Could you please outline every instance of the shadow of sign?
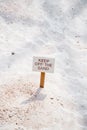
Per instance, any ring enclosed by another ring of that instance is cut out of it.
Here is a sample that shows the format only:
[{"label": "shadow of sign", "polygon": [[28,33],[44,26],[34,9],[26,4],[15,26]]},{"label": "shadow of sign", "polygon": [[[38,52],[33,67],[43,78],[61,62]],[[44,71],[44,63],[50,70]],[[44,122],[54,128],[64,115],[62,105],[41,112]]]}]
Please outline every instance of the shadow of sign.
[{"label": "shadow of sign", "polygon": [[29,98],[29,99],[22,102],[21,104],[25,104],[36,101],[39,100],[37,101],[42,101],[46,98],[46,94],[42,94],[42,92],[41,94],[42,88],[38,88],[34,95]]}]

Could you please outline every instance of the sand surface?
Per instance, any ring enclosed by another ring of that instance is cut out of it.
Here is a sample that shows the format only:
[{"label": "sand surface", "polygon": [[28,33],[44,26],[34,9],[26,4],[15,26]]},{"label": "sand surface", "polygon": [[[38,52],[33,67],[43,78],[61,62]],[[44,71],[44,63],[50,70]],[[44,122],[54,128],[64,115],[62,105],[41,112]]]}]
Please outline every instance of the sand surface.
[{"label": "sand surface", "polygon": [[[0,130],[87,130],[87,1],[85,0],[60,0],[62,1],[54,0],[0,0]],[[51,74],[46,72],[45,87],[44,89],[39,88],[40,76],[40,72],[32,72],[32,66],[33,56],[43,56],[55,58],[55,72]]]}]

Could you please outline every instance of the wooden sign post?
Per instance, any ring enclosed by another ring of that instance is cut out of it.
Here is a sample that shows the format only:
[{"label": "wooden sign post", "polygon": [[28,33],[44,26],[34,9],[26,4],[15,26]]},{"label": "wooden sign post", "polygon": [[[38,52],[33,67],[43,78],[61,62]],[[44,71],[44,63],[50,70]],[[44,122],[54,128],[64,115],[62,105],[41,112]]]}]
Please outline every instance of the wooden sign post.
[{"label": "wooden sign post", "polygon": [[40,81],[40,87],[43,88],[44,88],[45,78],[45,72],[41,72]]},{"label": "wooden sign post", "polygon": [[36,71],[41,72],[40,81],[40,87],[43,88],[44,88],[45,78],[45,72],[49,73],[53,73],[54,71],[54,65],[55,59],[54,58],[40,57],[33,57],[33,71]]}]

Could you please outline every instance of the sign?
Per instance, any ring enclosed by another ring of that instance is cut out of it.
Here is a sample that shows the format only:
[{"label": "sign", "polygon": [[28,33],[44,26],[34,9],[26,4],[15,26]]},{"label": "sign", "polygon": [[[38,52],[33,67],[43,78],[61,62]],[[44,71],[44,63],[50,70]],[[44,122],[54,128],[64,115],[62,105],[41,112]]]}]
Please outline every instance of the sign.
[{"label": "sign", "polygon": [[52,73],[54,72],[54,67],[55,59],[54,58],[40,57],[33,57],[33,71],[41,72],[40,81],[40,88],[44,88],[45,76],[45,72]]},{"label": "sign", "polygon": [[42,72],[53,73],[54,71],[54,67],[55,59],[53,58],[39,57],[33,57],[33,71]]}]

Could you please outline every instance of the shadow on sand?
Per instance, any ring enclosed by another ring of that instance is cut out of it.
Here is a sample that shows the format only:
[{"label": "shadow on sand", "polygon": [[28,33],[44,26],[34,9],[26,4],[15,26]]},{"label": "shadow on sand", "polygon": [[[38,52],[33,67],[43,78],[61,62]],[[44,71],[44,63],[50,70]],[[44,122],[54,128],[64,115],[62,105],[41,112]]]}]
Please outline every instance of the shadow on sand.
[{"label": "shadow on sand", "polygon": [[46,94],[42,94],[41,92],[43,88],[38,88],[34,95],[33,95],[28,99],[22,102],[21,104],[25,104],[36,101],[39,100],[37,101],[42,101],[46,98]]}]

